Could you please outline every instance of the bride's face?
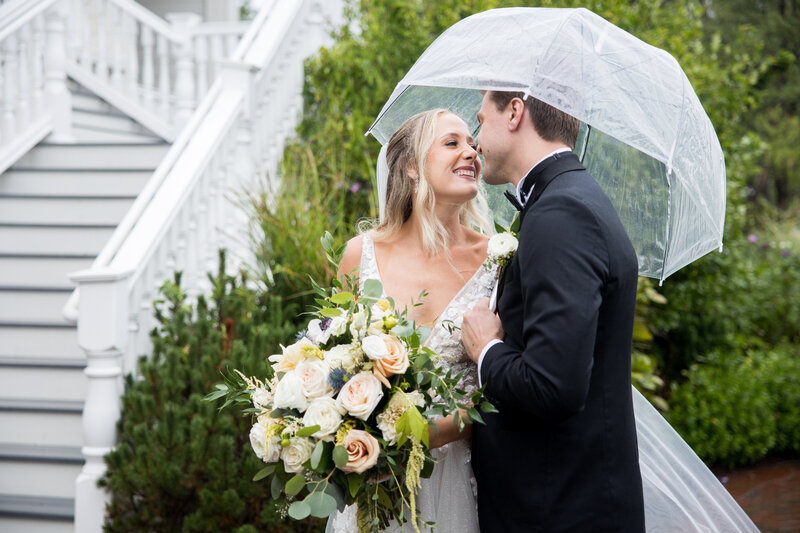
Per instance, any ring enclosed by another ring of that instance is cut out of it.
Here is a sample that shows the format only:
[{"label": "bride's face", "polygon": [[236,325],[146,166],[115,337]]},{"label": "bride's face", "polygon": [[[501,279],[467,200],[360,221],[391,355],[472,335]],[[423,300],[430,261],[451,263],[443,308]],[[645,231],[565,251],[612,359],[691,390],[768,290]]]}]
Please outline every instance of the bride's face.
[{"label": "bride's face", "polygon": [[471,136],[465,123],[456,115],[449,113],[442,113],[437,120],[435,137],[426,157],[428,181],[434,192],[438,204],[463,204],[475,197],[478,192],[478,181],[481,169],[481,162],[477,155],[475,142]]}]

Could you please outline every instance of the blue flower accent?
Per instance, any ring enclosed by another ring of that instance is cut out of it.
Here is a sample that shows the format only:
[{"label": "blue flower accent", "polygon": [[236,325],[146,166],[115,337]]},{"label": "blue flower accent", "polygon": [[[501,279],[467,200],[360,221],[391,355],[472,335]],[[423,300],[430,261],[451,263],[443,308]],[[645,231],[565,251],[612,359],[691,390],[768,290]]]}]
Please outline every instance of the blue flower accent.
[{"label": "blue flower accent", "polygon": [[334,389],[338,390],[342,388],[346,382],[350,377],[347,373],[343,368],[333,368],[329,374],[328,379],[329,383]]}]

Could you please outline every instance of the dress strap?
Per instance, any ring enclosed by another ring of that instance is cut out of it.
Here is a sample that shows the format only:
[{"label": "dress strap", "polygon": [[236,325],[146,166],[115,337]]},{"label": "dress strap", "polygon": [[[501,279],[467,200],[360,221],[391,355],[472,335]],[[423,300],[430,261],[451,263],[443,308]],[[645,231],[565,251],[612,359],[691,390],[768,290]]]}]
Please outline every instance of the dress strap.
[{"label": "dress strap", "polygon": [[375,256],[374,244],[371,238],[367,234],[362,234],[362,250],[359,275],[359,288],[363,290],[363,284],[365,280],[370,279],[380,280],[380,277]]}]

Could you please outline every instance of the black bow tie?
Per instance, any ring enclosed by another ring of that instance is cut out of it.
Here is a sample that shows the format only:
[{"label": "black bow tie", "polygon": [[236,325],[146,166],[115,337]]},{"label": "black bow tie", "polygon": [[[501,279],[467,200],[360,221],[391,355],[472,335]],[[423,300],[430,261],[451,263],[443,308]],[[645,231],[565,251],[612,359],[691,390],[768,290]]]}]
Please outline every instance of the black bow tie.
[{"label": "black bow tie", "polygon": [[517,211],[521,211],[523,208],[523,206],[519,201],[516,196],[512,194],[508,191],[504,191],[504,194],[508,201],[514,206]]}]

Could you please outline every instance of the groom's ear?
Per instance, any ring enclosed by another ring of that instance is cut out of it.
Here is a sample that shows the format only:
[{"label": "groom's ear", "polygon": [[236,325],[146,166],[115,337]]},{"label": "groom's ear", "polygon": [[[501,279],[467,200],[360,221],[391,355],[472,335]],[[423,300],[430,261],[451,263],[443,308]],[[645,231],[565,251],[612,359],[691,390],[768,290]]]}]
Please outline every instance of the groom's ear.
[{"label": "groom's ear", "polygon": [[508,114],[507,117],[507,126],[510,132],[518,130],[521,125],[525,111],[525,105],[521,98],[516,97],[511,99],[506,110]]}]

